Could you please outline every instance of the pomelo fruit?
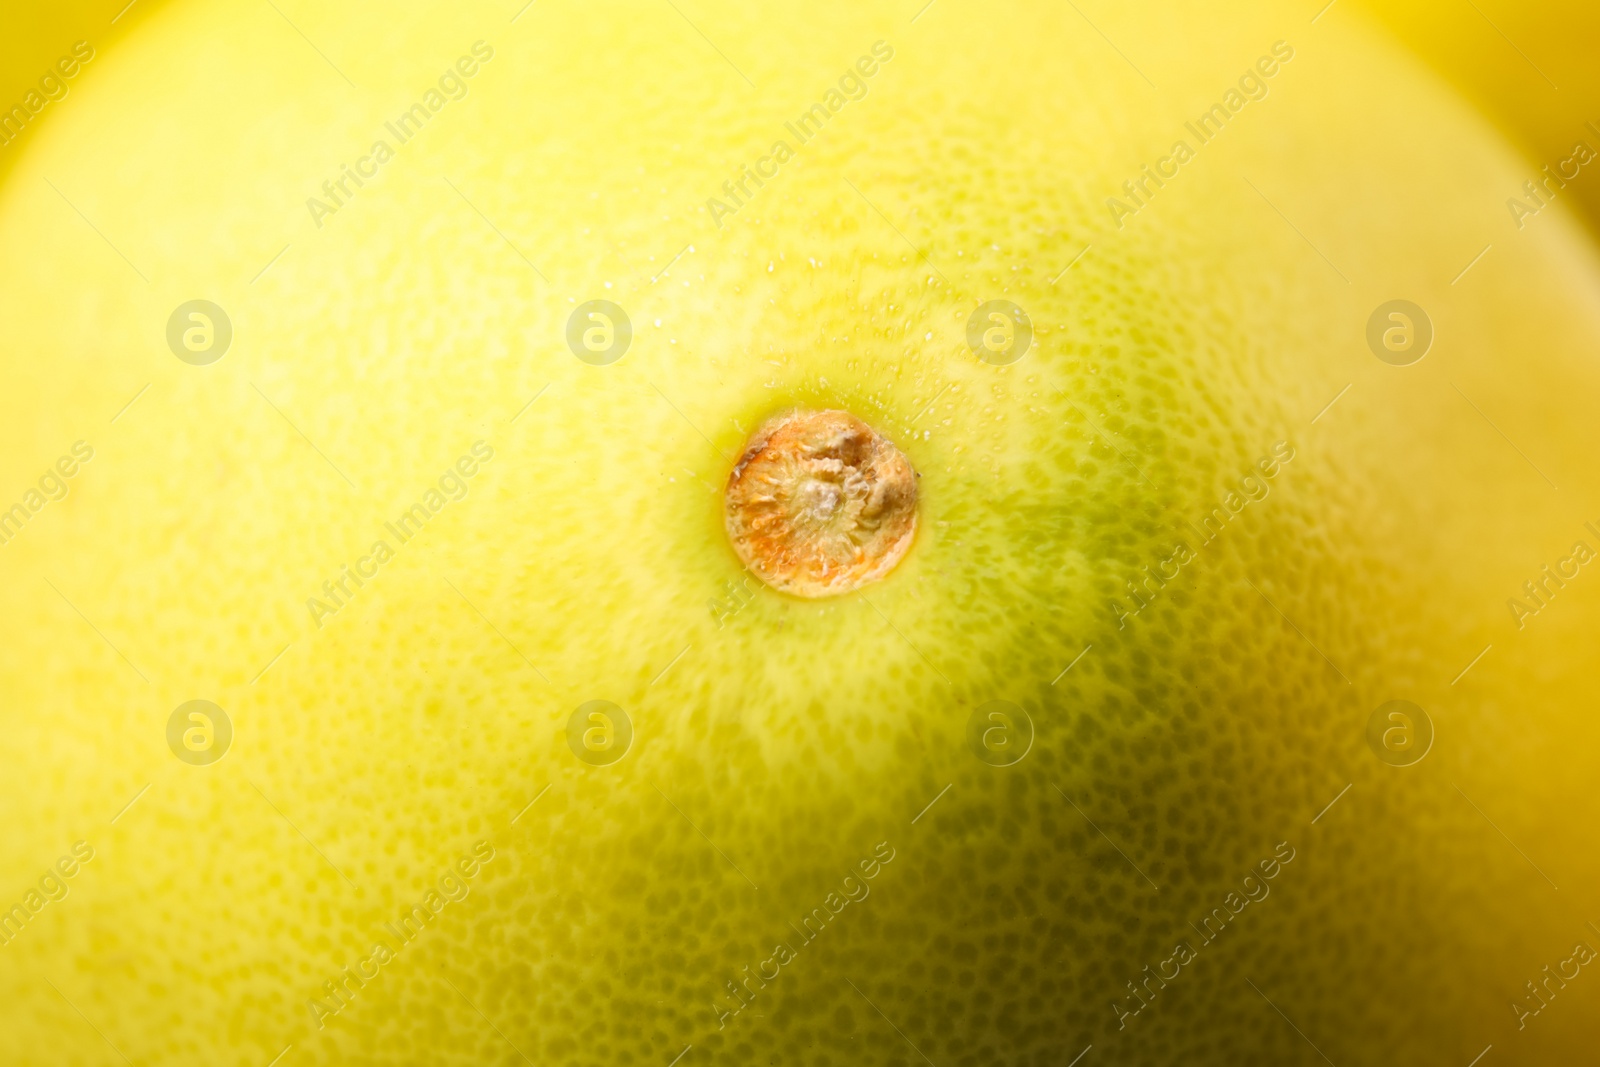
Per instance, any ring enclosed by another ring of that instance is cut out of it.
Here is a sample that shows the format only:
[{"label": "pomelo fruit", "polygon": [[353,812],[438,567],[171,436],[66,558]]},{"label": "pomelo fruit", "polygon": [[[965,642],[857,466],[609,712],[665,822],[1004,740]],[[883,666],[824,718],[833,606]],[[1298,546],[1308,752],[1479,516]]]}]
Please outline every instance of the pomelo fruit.
[{"label": "pomelo fruit", "polygon": [[[21,1064],[1140,1064],[1553,1062],[1589,1048],[1596,1000],[1594,633],[1600,500],[1588,459],[1600,324],[1595,250],[1558,201],[1514,231],[1503,212],[1529,170],[1479,117],[1358,14],[1250,3],[1143,15],[1103,5],[584,5],[547,3],[361,10],[278,1],[236,8],[176,2],[144,11],[20,140],[0,198],[5,621],[0,653],[5,738],[0,1059]],[[844,413],[903,458],[916,479],[910,545],[828,597],[779,592],[730,540],[729,486],[754,434],[794,411]]]}]

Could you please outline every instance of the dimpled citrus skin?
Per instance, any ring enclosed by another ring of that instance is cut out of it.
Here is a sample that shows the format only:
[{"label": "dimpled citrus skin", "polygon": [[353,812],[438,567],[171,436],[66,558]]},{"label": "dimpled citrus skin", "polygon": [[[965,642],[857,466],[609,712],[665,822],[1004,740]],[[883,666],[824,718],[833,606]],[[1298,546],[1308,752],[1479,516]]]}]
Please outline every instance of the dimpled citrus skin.
[{"label": "dimpled citrus skin", "polygon": [[[1418,67],[1353,16],[1272,5],[1172,8],[1155,23],[1085,7],[1128,61],[1068,5],[967,8],[942,0],[925,11],[824,2],[787,12],[752,6],[463,5],[448,12],[283,9],[166,5],[97,59],[0,188],[0,320],[8,323],[0,420],[0,492],[9,503],[82,438],[95,457],[3,548],[1,857],[8,905],[78,839],[96,854],[0,953],[0,1061],[28,1064],[505,1064],[1060,1064],[1262,1063],[1413,1063],[1546,1063],[1577,1053],[1600,986],[1586,971],[1520,1032],[1507,1002],[1592,932],[1595,729],[1588,709],[1600,581],[1583,574],[1519,633],[1503,603],[1600,517],[1588,448],[1600,314],[1594,253],[1559,207],[1515,237],[1495,228],[1526,167]],[[793,407],[848,410],[894,441],[920,475],[918,543],[886,579],[845,597],[806,602],[746,583],[723,528],[722,488],[748,434]],[[1280,38],[1296,49],[1270,86],[1119,230],[1104,203]],[[494,57],[339,211],[314,224],[306,203],[478,39]],[[342,1007],[325,991],[482,841],[494,857]],[[1396,296],[1427,307],[1438,336],[1421,364],[1390,368],[1365,349],[1367,315]],[[1371,709],[1394,698],[1426,707],[1438,734],[1421,764],[1384,766],[1363,739]],[[226,308],[235,337],[222,361],[194,368],[167,351],[167,317],[195,297]],[[197,697],[225,708],[236,736],[221,762],[190,767],[166,747],[168,715]],[[1007,367],[980,361],[966,345],[968,316],[989,299],[1017,302],[1033,322],[1033,347]],[[622,305],[634,331],[622,361],[594,367],[566,349],[567,316],[592,298]],[[1034,734],[1021,762],[994,767],[968,747],[968,718],[992,699],[1022,708]],[[576,758],[567,720],[590,699],[626,709],[633,745],[610,766]],[[894,53],[807,145],[783,129],[880,40]],[[407,543],[386,530],[480,440],[492,453]],[[752,201],[716,223],[705,202],[782,137],[796,150]],[[1212,945],[1192,928],[1265,859],[1294,855]],[[382,538],[394,553],[336,613],[306,605]],[[1261,461],[1269,488],[1206,544],[1192,531]],[[1183,939],[1197,955],[1136,1017],[1128,984]],[[1137,615],[1124,583],[1172,564],[1180,540],[1193,556]],[[792,956],[737,1014],[726,985],[766,967],[780,941]],[[810,942],[796,928],[819,907],[830,919]]]}]

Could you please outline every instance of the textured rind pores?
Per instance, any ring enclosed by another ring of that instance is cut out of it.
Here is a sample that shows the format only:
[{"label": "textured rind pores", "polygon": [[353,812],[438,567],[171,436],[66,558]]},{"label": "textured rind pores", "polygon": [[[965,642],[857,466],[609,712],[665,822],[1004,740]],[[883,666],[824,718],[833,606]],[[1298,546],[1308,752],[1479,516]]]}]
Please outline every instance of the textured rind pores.
[{"label": "textured rind pores", "polygon": [[905,454],[865,423],[846,411],[792,411],[768,420],[752,437],[730,475],[725,497],[725,522],[730,539],[743,564],[771,587],[800,597],[817,598],[844,594],[885,577],[909,550],[916,530],[917,476]]}]

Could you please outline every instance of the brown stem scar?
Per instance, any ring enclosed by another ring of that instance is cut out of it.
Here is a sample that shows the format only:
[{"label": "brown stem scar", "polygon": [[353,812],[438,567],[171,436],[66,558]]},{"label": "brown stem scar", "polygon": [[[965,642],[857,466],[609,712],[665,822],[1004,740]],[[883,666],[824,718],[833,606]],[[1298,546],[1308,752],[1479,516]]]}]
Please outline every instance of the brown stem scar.
[{"label": "brown stem scar", "polygon": [[748,569],[774,589],[807,599],[845,594],[885,577],[907,553],[914,539],[917,515],[917,473],[901,450],[867,424],[844,410],[796,411],[773,417],[754,433],[730,475],[725,496],[725,523],[733,547]]}]

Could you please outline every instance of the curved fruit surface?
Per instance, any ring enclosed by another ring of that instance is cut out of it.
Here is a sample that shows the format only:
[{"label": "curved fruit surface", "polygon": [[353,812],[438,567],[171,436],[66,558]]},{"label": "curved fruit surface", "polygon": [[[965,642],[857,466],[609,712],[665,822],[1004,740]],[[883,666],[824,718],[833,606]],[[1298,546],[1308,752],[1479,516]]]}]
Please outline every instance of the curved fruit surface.
[{"label": "curved fruit surface", "polygon": [[[1526,167],[1473,114],[1357,15],[1250,4],[1140,16],[1097,4],[928,7],[540,4],[362,11],[278,5],[163,5],[83,66],[0,186],[1,502],[23,508],[0,551],[8,609],[0,649],[4,900],[24,909],[0,950],[5,1063],[320,1064],[953,1064],[1400,1063],[1548,1063],[1583,1049],[1598,998],[1593,693],[1600,499],[1589,454],[1600,316],[1594,251],[1558,202],[1510,239],[1495,228]],[[752,430],[794,407],[852,412],[900,449],[919,475],[916,543],[887,577],[841,597],[788,598],[743,573],[723,527],[723,485]]]},{"label": "curved fruit surface", "polygon": [[[1483,2],[1468,10],[1444,0],[1360,0],[1361,4],[1495,120],[1529,156],[1536,170],[1571,159],[1576,142],[1600,151],[1600,70],[1592,61],[1594,39],[1600,32],[1600,9],[1578,0],[1548,0],[1532,6]],[[1600,216],[1600,183],[1588,172],[1579,180],[1552,179],[1544,195],[1562,201],[1587,218],[1592,232]],[[1506,219],[1514,230],[1517,216],[1508,209]]]}]

